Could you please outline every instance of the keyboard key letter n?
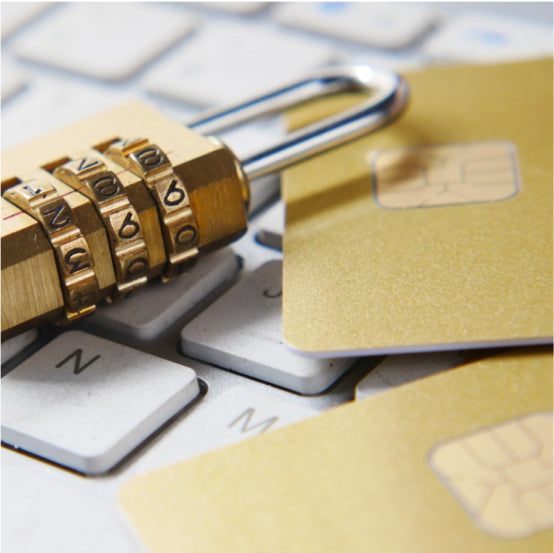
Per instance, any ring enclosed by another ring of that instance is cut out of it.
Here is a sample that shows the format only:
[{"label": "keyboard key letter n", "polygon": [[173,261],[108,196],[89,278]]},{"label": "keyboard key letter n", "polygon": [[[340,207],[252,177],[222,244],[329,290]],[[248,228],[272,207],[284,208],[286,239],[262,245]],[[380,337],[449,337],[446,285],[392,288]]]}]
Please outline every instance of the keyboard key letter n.
[{"label": "keyboard key letter n", "polygon": [[79,374],[91,365],[101,357],[100,353],[96,355],[89,360],[82,364],[81,365],[83,349],[82,348],[78,348],[65,358],[56,365],[56,368],[60,368],[73,358],[74,360],[74,364],[73,373],[77,375]]}]

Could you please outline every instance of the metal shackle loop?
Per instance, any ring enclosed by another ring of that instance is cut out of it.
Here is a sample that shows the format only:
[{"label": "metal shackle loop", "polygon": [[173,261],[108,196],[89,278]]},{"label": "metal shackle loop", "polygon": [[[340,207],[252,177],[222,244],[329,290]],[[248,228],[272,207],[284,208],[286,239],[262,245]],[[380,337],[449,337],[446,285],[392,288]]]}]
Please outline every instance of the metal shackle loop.
[{"label": "metal shackle loop", "polygon": [[409,90],[406,81],[396,73],[366,65],[352,65],[321,70],[306,78],[270,92],[258,96],[248,101],[206,111],[198,118],[189,122],[189,127],[202,134],[214,134],[243,124],[257,118],[280,112],[287,108],[318,98],[342,92],[361,92],[372,94],[367,100],[353,107],[292,132],[272,146],[241,160],[242,168],[249,179],[260,177],[283,169],[319,153],[370,133],[392,121],[405,107],[409,98]]}]

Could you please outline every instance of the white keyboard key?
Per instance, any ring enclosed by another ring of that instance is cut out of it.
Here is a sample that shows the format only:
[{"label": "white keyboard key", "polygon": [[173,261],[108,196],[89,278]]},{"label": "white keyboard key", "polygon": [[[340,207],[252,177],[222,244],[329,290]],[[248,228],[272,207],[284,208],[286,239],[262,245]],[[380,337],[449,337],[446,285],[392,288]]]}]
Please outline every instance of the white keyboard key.
[{"label": "white keyboard key", "polygon": [[2,380],[2,440],[9,445],[87,474],[99,474],[113,467],[156,430],[195,399],[200,391],[195,372],[191,369],[79,331],[70,331],[58,337],[7,375]]},{"label": "white keyboard key", "polygon": [[21,352],[35,341],[38,337],[38,332],[36,329],[32,329],[2,342],[1,347],[1,364],[5,363]]},{"label": "white keyboard key", "polygon": [[52,5],[50,3],[40,2],[13,2],[2,2],[0,7],[1,19],[1,38],[4,39],[39,15]]},{"label": "white keyboard key", "polygon": [[147,286],[132,293],[129,297],[109,305],[104,304],[97,309],[96,313],[85,321],[89,326],[112,331],[117,334],[143,340],[151,339],[159,335],[179,319],[203,302],[207,301],[232,283],[239,270],[239,262],[232,249],[228,248],[213,253],[199,259],[195,267],[188,273],[180,276],[174,280],[164,284],[159,281],[150,282]]},{"label": "white keyboard key", "polygon": [[381,48],[398,49],[409,46],[432,28],[442,16],[441,12],[433,6],[401,3],[329,2],[297,3],[282,3],[273,14],[279,22],[306,30],[318,32],[339,38]]},{"label": "white keyboard key", "polygon": [[280,191],[280,176],[274,174],[258,178],[258,179],[250,181],[250,198],[249,213],[253,213],[266,205],[269,201],[278,198]]},{"label": "white keyboard key", "polygon": [[253,14],[259,12],[267,6],[267,2],[240,2],[227,1],[223,2],[207,2],[202,6],[221,11],[243,15]]},{"label": "white keyboard key", "polygon": [[276,116],[263,117],[247,124],[218,133],[218,137],[226,144],[227,144],[239,159],[244,159],[265,149],[274,146],[277,141],[284,138],[288,133],[284,119],[280,114]]},{"label": "white keyboard key", "polygon": [[137,463],[137,470],[143,472],[153,467],[181,461],[285,426],[316,415],[321,412],[313,408],[294,402],[283,396],[291,393],[275,390],[277,395],[243,386],[234,386],[223,392],[217,399],[203,402],[187,416],[186,424],[177,425],[153,448],[144,454]]},{"label": "white keyboard key", "polygon": [[7,59],[2,59],[1,70],[1,101],[4,102],[13,96],[18,92],[23,89],[27,81],[27,75],[12,62]]},{"label": "white keyboard key", "polygon": [[14,44],[16,54],[27,59],[104,80],[116,81],[128,78],[187,34],[193,28],[193,22],[186,13],[168,7],[154,6],[142,3],[69,3],[60,10],[56,10],[38,24],[36,28]]},{"label": "white keyboard key", "polygon": [[265,263],[276,260],[282,261],[282,252],[263,246],[254,239],[255,234],[255,223],[251,223],[251,231],[233,245],[233,247],[241,259],[242,265],[243,277],[248,274],[256,270]]},{"label": "white keyboard key", "polygon": [[100,86],[94,86],[84,83],[66,82],[44,78],[38,87],[32,80],[26,90],[14,97],[10,103],[9,108],[2,112],[2,148],[6,148],[36,137],[44,133],[55,130],[105,109],[112,107],[124,101],[132,99],[132,95],[116,90],[108,90]]},{"label": "white keyboard key", "polygon": [[276,87],[304,75],[309,71],[332,61],[336,58],[335,51],[318,40],[301,37],[294,33],[263,24],[253,24],[224,22],[217,24],[208,24],[173,53],[160,66],[149,73],[143,83],[149,91],[180,101],[206,106],[244,100],[254,95]]},{"label": "white keyboard key", "polygon": [[284,232],[285,220],[285,206],[283,201],[279,201],[260,216],[256,223],[259,229],[256,235],[256,240],[260,243],[276,250],[282,251],[282,240]]},{"label": "white keyboard key", "polygon": [[477,63],[489,63],[520,60],[552,55],[553,34],[552,29],[552,21],[544,24],[498,15],[491,16],[481,13],[461,15],[452,19],[430,39],[424,48],[424,53],[435,61],[451,61]]},{"label": "white keyboard key", "polygon": [[246,275],[232,288],[184,328],[181,333],[182,350],[187,355],[281,387],[305,394],[314,394],[324,391],[344,373],[352,363],[354,359],[317,359],[302,357],[289,351],[283,342],[281,312],[282,278],[282,265],[279,260],[265,264],[253,273]]},{"label": "white keyboard key", "polygon": [[460,365],[464,361],[460,352],[450,351],[448,352],[440,352],[394,355],[390,355],[358,383],[355,392],[355,399],[362,399],[372,396],[389,389]]},{"label": "white keyboard key", "polygon": [[350,56],[349,63],[356,64],[366,64],[402,73],[405,72],[421,70],[429,64],[427,58],[418,52],[412,52],[410,49],[408,52],[402,51],[386,51],[382,50],[376,51],[368,49],[361,53],[356,53]]},{"label": "white keyboard key", "polygon": [[220,447],[272,430],[276,429],[319,414],[318,410],[285,400],[281,397],[275,398],[269,395],[240,387],[235,387],[225,392],[210,407],[196,426],[196,432],[202,431],[205,446],[211,439],[213,448]]},{"label": "white keyboard key", "polygon": [[[130,533],[121,528],[121,514],[116,503],[106,494],[90,492],[86,485],[75,485],[75,478],[72,483],[65,476],[47,474],[36,467],[19,463],[19,455],[4,451],[2,458],[2,549],[14,553],[62,553],[66,552],[91,553],[107,552],[128,553],[137,553],[136,543]],[[13,547],[6,547],[5,544],[18,544]]]}]

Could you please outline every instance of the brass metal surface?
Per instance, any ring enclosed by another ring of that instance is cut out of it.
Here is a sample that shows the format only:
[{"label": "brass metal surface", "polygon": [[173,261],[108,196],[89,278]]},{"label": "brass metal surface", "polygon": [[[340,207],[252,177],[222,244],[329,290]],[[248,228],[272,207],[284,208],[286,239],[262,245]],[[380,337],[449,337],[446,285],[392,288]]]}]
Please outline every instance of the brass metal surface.
[{"label": "brass metal surface", "polygon": [[64,312],[64,301],[53,249],[39,223],[16,206],[1,197],[2,229],[1,252],[1,287],[2,291],[1,312],[2,336],[8,337],[46,320],[59,318]]}]

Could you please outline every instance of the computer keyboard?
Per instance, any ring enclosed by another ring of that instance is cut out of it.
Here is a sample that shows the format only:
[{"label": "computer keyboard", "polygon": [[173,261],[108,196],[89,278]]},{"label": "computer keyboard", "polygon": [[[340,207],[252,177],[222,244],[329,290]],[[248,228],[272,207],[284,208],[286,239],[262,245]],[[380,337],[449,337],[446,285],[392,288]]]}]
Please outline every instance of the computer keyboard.
[{"label": "computer keyboard", "polygon": [[[203,257],[190,272],[168,283],[154,282],[122,301],[100,306],[96,313],[67,329],[42,326],[2,343],[2,547],[9,553],[62,551],[131,553],[141,550],[116,503],[117,490],[134,476],[308,418],[355,399],[369,398],[384,390],[460,365],[467,357],[459,352],[318,360],[293,353],[284,342],[281,325],[281,272],[284,207],[279,198],[279,177],[274,175],[252,183],[253,194],[248,233],[232,246]],[[401,71],[441,64],[501,62],[552,56],[552,3],[306,3],[36,3],[2,2],[2,145],[5,149],[129,99],[143,100],[173,119],[185,122],[204,108],[240,100],[304,75],[311,70],[339,63],[370,63]],[[223,137],[239,156],[271,141],[281,129],[281,121],[260,122]]]}]

